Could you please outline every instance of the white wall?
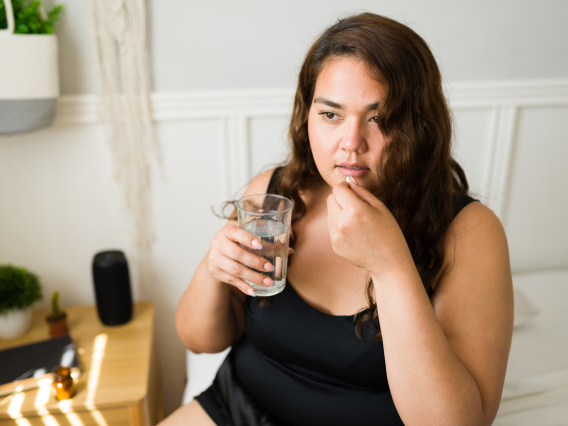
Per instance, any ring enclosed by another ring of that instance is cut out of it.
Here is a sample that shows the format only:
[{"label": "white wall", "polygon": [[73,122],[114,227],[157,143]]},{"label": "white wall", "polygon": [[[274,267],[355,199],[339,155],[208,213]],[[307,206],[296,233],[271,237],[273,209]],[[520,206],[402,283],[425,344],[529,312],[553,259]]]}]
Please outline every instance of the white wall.
[{"label": "white wall", "polygon": [[[285,2],[254,0],[203,2],[180,0],[146,0],[148,7],[154,91],[214,90],[286,87],[295,86],[298,69],[309,45],[321,31],[341,16],[352,12],[369,11],[385,15],[406,23],[426,39],[438,59],[446,79],[452,81],[552,78],[568,77],[568,26],[565,21],[568,14],[568,3],[564,0],[549,0],[538,2],[527,0],[473,1],[465,0],[354,0],[347,2],[340,0],[315,1],[289,0]],[[88,1],[46,0],[46,4],[61,3],[65,4],[65,14],[57,32],[60,36],[61,56],[62,94],[93,93],[96,89],[94,52],[91,40],[91,25]]]},{"label": "white wall", "polygon": [[[343,3],[335,0],[306,2],[226,1],[218,3],[155,0],[149,3],[155,116],[163,163],[154,169],[152,209],[156,238],[150,260],[152,283],[145,291],[133,280],[136,297],[149,297],[156,305],[158,336],[167,413],[178,405],[185,380],[184,350],[174,332],[175,305],[221,222],[210,214],[210,207],[234,195],[248,177],[267,165],[284,158],[286,116],[297,71],[308,45],[321,30],[345,11]],[[514,271],[568,266],[566,216],[567,149],[568,97],[568,27],[562,22],[568,11],[566,1],[522,2],[409,1],[356,1],[349,10],[365,9],[402,19],[425,37],[438,57],[448,81],[459,130],[457,153],[477,193],[501,214],[508,232]],[[124,249],[135,272],[136,264],[119,189],[113,179],[111,154],[95,115],[93,98],[68,96],[61,99],[57,125],[35,133],[0,137],[0,263],[27,265],[42,277],[46,295],[59,288],[65,304],[93,303],[90,264],[94,252],[111,247]],[[62,92],[67,95],[90,94],[97,90],[88,2],[65,1],[66,12],[59,30]],[[496,84],[480,84],[484,80],[503,80]],[[233,158],[238,158],[243,167],[234,167]],[[517,84],[515,79],[539,79]]]}]

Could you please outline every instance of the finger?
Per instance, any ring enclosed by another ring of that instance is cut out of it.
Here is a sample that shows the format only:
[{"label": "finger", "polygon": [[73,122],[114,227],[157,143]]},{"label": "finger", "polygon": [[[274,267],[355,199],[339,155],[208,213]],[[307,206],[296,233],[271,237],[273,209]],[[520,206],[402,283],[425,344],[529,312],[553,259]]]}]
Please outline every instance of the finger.
[{"label": "finger", "polygon": [[239,278],[223,272],[220,277],[220,281],[237,288],[244,293],[251,296],[256,297],[256,294],[253,288],[246,282]]},{"label": "finger", "polygon": [[295,253],[295,250],[293,248],[289,247],[288,250],[288,255]]},{"label": "finger", "polygon": [[231,225],[224,228],[224,232],[225,236],[231,240],[239,243],[256,250],[262,248],[262,243],[258,238],[239,227],[235,225]]},{"label": "finger", "polygon": [[345,182],[349,184],[351,181],[355,181],[358,185],[359,184],[358,181],[354,178],[356,177],[351,176],[347,176],[345,180]]},{"label": "finger", "polygon": [[348,184],[350,189],[357,195],[357,197],[368,204],[373,207],[378,208],[384,204],[379,200],[369,191],[365,188],[361,186],[353,179],[350,180],[352,181]]},{"label": "finger", "polygon": [[341,213],[342,208],[337,202],[333,194],[328,196],[327,203],[328,210],[327,221],[328,229],[331,237],[334,233],[336,228],[336,221],[338,217]]},{"label": "finger", "polygon": [[[273,265],[265,259],[253,253],[233,242],[229,243],[220,247],[220,252],[226,257],[251,268],[261,271],[273,271]],[[254,250],[259,253],[261,251]]]},{"label": "finger", "polygon": [[330,219],[331,220],[339,215],[342,209],[340,205],[337,202],[335,197],[332,192],[332,194],[328,196],[327,200],[328,220],[328,226],[329,226]]},{"label": "finger", "polygon": [[260,286],[269,287],[273,285],[273,280],[266,276],[256,271],[250,269],[244,265],[228,258],[223,258],[221,261],[219,266],[221,270],[230,275],[239,278],[239,279],[248,281],[252,283]]},{"label": "finger", "polygon": [[342,208],[351,207],[360,205],[364,202],[357,195],[350,187],[346,182],[343,181],[336,185],[333,189],[332,195],[333,194],[338,204]]}]

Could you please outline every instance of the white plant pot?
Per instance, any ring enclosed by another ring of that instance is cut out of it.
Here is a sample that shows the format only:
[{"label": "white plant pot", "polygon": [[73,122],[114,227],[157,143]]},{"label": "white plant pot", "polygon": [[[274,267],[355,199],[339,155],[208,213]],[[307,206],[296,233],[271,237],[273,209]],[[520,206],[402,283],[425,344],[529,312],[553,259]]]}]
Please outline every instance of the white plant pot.
[{"label": "white plant pot", "polygon": [[55,119],[57,98],[59,93],[58,58],[58,47],[56,35],[13,34],[15,26],[11,0],[4,0],[7,16],[8,28],[0,31],[0,135],[27,132],[50,126]]},{"label": "white plant pot", "polygon": [[24,310],[16,310],[1,314],[0,315],[0,339],[9,340],[16,339],[28,331],[31,325],[32,313],[32,307]]}]

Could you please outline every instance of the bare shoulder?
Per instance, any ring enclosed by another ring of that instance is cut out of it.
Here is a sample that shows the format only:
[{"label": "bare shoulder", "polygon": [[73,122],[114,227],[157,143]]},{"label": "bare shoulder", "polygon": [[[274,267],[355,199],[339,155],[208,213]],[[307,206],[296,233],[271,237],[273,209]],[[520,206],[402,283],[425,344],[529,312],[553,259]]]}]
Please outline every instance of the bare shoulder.
[{"label": "bare shoulder", "polygon": [[244,196],[255,194],[262,194],[266,193],[267,188],[275,169],[273,168],[260,173],[252,179],[249,185],[245,191],[243,195]]},{"label": "bare shoulder", "polygon": [[478,231],[487,230],[491,234],[501,238],[506,244],[504,229],[499,219],[491,209],[480,202],[472,202],[463,208],[452,222],[448,231],[449,235],[453,234],[457,237],[465,235],[470,231],[474,231],[475,235]]},{"label": "bare shoulder", "polygon": [[492,419],[496,414],[500,401],[512,336],[513,316],[513,295],[508,246],[504,229],[498,217],[486,206],[479,202],[471,202],[455,218],[448,231],[446,241],[446,258],[444,270],[436,288],[432,301],[436,315],[453,350],[475,380],[479,388],[484,410],[488,419]]},{"label": "bare shoulder", "polygon": [[512,295],[512,282],[508,246],[505,231],[499,219],[490,208],[479,202],[471,202],[456,217],[451,224],[446,235],[444,268],[433,298],[433,304],[436,310],[442,307],[445,299],[457,297],[465,298],[464,294],[475,295],[483,299],[493,299]]},{"label": "bare shoulder", "polygon": [[[499,219],[491,209],[480,202],[472,202],[462,209],[451,223],[446,236],[444,274],[446,275],[456,268],[460,270],[470,268],[477,269],[481,261],[485,265],[488,261],[495,267],[501,266],[503,274],[510,275],[510,267],[508,246],[505,231]],[[443,276],[441,282],[445,281]]]}]

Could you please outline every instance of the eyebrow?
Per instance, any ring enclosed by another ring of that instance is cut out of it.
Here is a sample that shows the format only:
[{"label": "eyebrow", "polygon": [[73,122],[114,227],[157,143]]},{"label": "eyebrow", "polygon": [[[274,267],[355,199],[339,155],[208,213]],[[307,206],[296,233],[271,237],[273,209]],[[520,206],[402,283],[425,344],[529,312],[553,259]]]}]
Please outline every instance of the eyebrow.
[{"label": "eyebrow", "polygon": [[[338,109],[344,109],[346,108],[342,105],[337,103],[323,97],[316,97],[313,102],[314,103],[319,103],[324,104],[330,107]],[[377,103],[370,104],[365,108],[369,111],[373,110],[377,110],[379,106],[379,102],[375,102]]]}]

